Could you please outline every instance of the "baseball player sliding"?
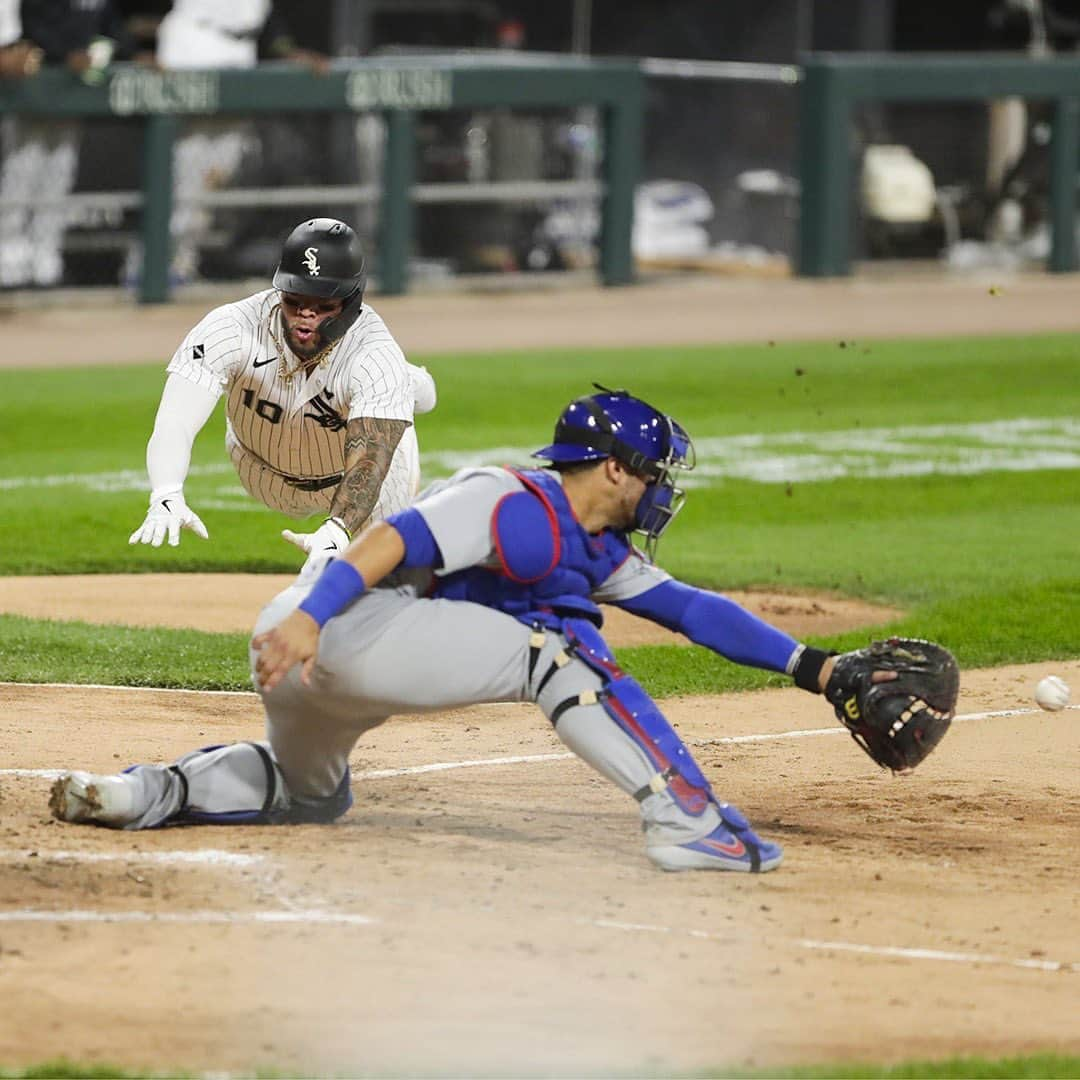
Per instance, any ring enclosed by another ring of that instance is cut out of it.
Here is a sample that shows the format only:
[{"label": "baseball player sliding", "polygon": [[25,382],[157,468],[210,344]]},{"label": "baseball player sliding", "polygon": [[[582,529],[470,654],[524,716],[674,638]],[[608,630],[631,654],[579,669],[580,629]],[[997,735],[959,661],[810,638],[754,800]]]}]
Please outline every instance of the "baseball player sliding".
[{"label": "baseball player sliding", "polygon": [[412,422],[415,413],[429,412],[437,402],[434,382],[426,370],[409,364],[379,315],[364,302],[365,261],[355,232],[342,221],[319,217],[300,224],[285,241],[271,288],[213,310],[192,329],[172,358],[146,457],[151,489],[147,517],[128,542],[178,546],[183,528],[206,540],[208,530],[182,494],[195,437],[208,420],[222,394],[226,394],[226,448],[245,489],[265,505],[295,518],[324,513],[324,523],[313,533],[282,532],[282,536],[312,556],[343,551],[357,528],[407,507],[419,487],[419,451]]},{"label": "baseball player sliding", "polygon": [[[266,715],[267,741],[196,750],[170,766],[139,766],[121,775],[65,774],[53,786],[49,805],[57,819],[137,829],[177,822],[326,822],[339,817],[352,804],[348,755],[359,737],[392,715],[496,701],[535,701],[566,746],[639,803],[648,858],[664,870],[770,871],[782,863],[781,847],[758,836],[737,808],[719,800],[683,741],[639,683],[619,669],[601,634],[601,602],[611,603],[679,631],[735,662],[788,673],[799,687],[825,696],[861,733],[873,705],[862,691],[885,695],[891,680],[902,681],[884,653],[832,655],[800,643],[718,594],[678,582],[630,544],[630,531],[642,533],[649,553],[683,504],[674,474],[694,465],[691,439],[673,419],[624,391],[604,391],[573,401],[560,416],[553,443],[533,455],[552,464],[550,469],[471,468],[430,486],[411,507],[371,526],[313,582],[300,580],[269,603],[257,623],[250,656]],[[955,669],[944,669],[947,684],[938,709],[926,710],[913,683],[890,706],[876,731],[905,758],[888,767],[912,767],[940,738],[955,703]]]}]

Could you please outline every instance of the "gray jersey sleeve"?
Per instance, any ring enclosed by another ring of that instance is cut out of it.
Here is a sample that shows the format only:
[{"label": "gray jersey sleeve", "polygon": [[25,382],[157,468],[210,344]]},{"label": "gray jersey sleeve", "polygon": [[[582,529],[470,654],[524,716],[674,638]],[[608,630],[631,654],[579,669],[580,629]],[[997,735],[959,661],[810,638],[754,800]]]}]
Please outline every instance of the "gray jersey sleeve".
[{"label": "gray jersey sleeve", "polygon": [[630,555],[592,594],[592,598],[598,602],[618,605],[620,601],[629,600],[650,590],[665,581],[671,580],[672,575],[652,563],[636,548],[632,547]]},{"label": "gray jersey sleeve", "polygon": [[504,495],[524,489],[519,480],[507,470],[493,467],[461,470],[448,480],[436,482],[423,491],[414,506],[420,512],[438,544],[443,560],[442,574],[492,562],[494,547],[491,531],[491,518],[497,504]]}]

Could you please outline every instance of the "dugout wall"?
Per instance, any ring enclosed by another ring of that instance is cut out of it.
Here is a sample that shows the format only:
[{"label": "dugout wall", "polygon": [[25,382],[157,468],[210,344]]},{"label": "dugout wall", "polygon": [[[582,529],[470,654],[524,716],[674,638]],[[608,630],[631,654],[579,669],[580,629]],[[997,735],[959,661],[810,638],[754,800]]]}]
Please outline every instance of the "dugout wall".
[{"label": "dugout wall", "polygon": [[[519,54],[505,58],[479,55],[393,57],[335,62],[330,73],[318,77],[289,65],[265,64],[254,70],[158,72],[126,64],[115,65],[99,85],[87,85],[63,70],[45,70],[33,79],[0,85],[0,114],[58,118],[126,118],[141,121],[141,194],[134,201],[141,209],[142,268],[138,294],[144,303],[169,299],[170,220],[173,212],[173,147],[183,118],[298,113],[343,115],[380,114],[386,123],[381,183],[375,186],[350,183],[297,190],[219,192],[201,198],[200,205],[301,205],[316,200],[329,209],[335,204],[378,204],[378,275],[382,293],[405,292],[416,205],[422,200],[546,198],[554,192],[600,200],[599,277],[609,286],[633,280],[631,241],[634,190],[641,172],[641,139],[644,77],[636,62]],[[415,183],[416,119],[421,113],[497,106],[508,108],[597,108],[602,146],[598,178],[571,181],[555,188],[543,182],[526,185],[513,181],[483,185],[428,185],[421,191]]]}]

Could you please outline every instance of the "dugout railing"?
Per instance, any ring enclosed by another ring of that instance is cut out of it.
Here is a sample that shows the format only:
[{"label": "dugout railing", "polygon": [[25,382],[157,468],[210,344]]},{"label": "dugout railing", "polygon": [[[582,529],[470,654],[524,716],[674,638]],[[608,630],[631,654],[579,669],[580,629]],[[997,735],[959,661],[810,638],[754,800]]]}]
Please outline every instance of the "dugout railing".
[{"label": "dugout railing", "polygon": [[[383,293],[401,293],[407,289],[417,207],[429,203],[506,202],[568,198],[601,201],[598,274],[606,285],[633,281],[631,238],[634,187],[641,176],[645,78],[757,80],[790,87],[800,101],[796,173],[801,193],[793,262],[802,276],[842,276],[851,272],[855,187],[854,117],[859,106],[879,102],[974,102],[1012,96],[1053,102],[1049,214],[1051,249],[1046,269],[1063,273],[1077,268],[1075,203],[1080,132],[1080,59],[977,54],[807,54],[801,67],[646,59],[609,60],[521,53],[500,57],[489,54],[404,56],[337,62],[325,77],[287,66],[265,65],[253,71],[158,72],[117,64],[100,85],[88,86],[63,70],[48,70],[25,82],[0,81],[0,112],[62,118],[126,118],[141,128],[141,191],[77,193],[69,197],[71,207],[139,210],[144,263],[139,289],[143,301],[167,300],[170,237],[172,145],[183,118],[228,114],[322,113],[346,117],[375,112],[384,116],[387,136],[380,183],[217,190],[200,196],[196,204],[211,207],[276,207],[317,203],[331,212],[341,205],[378,206],[378,278]],[[416,123],[425,111],[498,108],[596,108],[601,118],[603,154],[595,177],[564,180],[418,183],[416,175]]]},{"label": "dugout railing", "polygon": [[[99,84],[89,86],[62,69],[45,70],[33,79],[0,82],[0,112],[59,118],[129,118],[141,121],[141,193],[118,195],[86,194],[78,197],[84,205],[112,201],[116,206],[141,208],[143,264],[138,296],[145,303],[169,299],[170,220],[173,207],[172,150],[181,119],[222,114],[327,113],[345,115],[378,112],[385,117],[386,138],[380,186],[346,184],[262,192],[222,191],[200,197],[200,206],[324,203],[379,204],[378,279],[384,295],[407,290],[415,206],[418,202],[537,199],[574,196],[601,200],[598,274],[605,285],[620,285],[634,280],[631,240],[634,190],[640,176],[644,76],[636,61],[517,54],[506,57],[454,54],[335,61],[329,72],[319,76],[293,66],[266,64],[252,70],[158,71],[117,63]],[[423,111],[498,107],[514,108],[596,108],[600,117],[603,152],[597,178],[562,181],[415,184],[416,118]]]}]

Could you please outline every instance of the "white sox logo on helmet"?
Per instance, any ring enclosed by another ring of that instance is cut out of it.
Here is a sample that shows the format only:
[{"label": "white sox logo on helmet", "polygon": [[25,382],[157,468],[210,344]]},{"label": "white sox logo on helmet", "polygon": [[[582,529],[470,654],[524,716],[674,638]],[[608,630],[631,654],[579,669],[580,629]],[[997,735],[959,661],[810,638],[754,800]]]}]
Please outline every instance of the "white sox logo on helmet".
[{"label": "white sox logo on helmet", "polygon": [[315,247],[308,247],[304,253],[303,261],[308,270],[310,276],[318,276],[320,269],[317,259],[317,253],[318,249]]}]

